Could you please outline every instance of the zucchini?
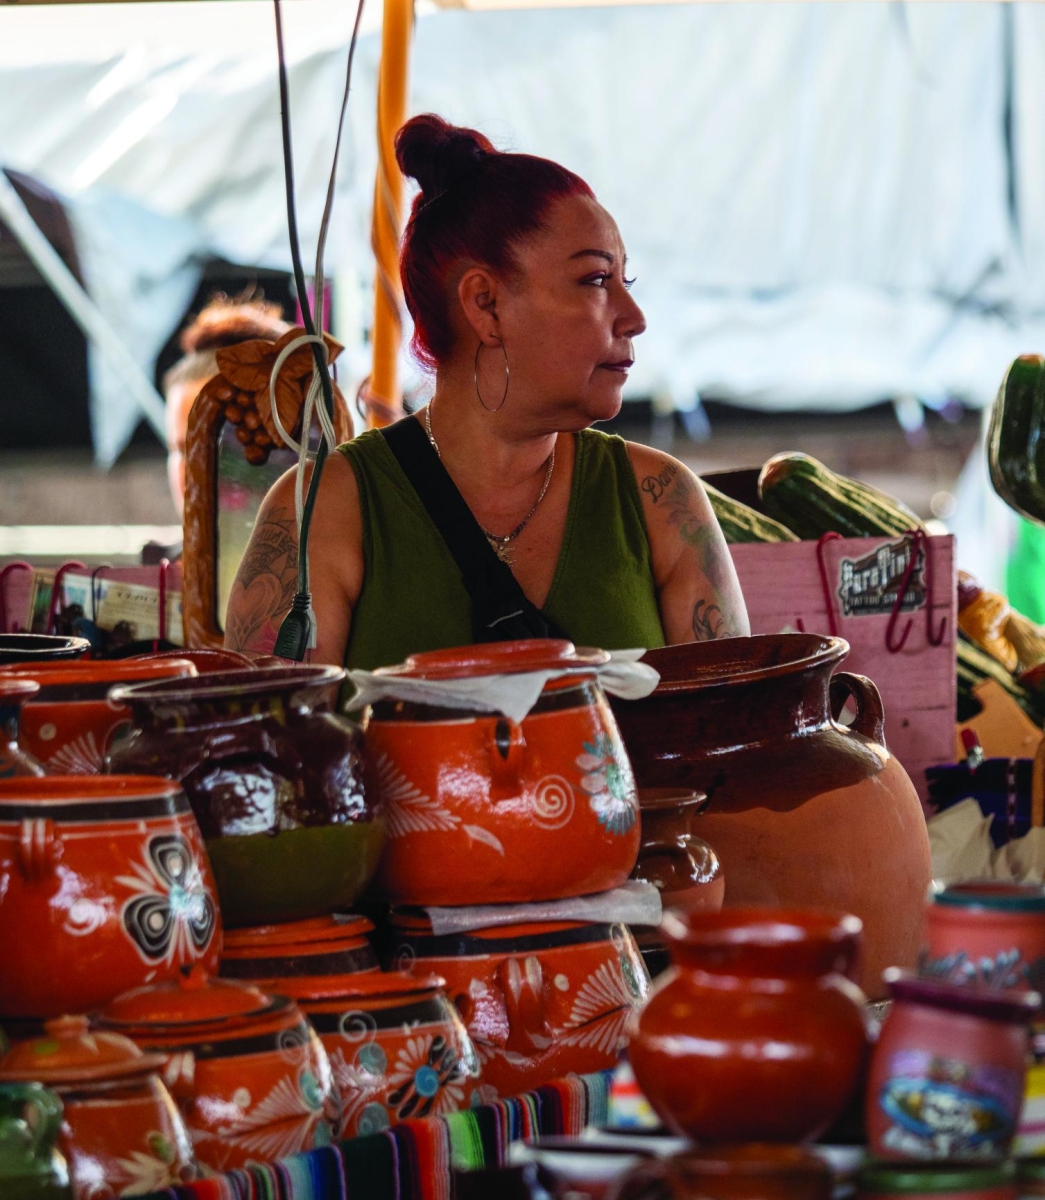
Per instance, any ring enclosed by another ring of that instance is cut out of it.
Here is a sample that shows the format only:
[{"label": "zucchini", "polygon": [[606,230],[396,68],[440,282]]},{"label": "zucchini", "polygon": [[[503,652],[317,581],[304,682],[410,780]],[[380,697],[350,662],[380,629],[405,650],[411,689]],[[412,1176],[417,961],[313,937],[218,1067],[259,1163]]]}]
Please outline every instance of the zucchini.
[{"label": "zucchini", "polygon": [[992,409],[987,441],[990,475],[995,490],[1009,506],[1025,517],[1040,524],[1045,524],[1045,380],[1045,359],[1040,355],[1025,355],[1016,359],[1007,369]]},{"label": "zucchini", "polygon": [[787,527],[767,517],[748,506],[727,496],[709,484],[701,481],[727,543],[778,542],[794,542],[800,540]]},{"label": "zucchini", "polygon": [[801,453],[781,453],[769,459],[763,467],[759,479],[759,493],[767,514],[789,528],[801,539],[816,540],[829,531],[848,537],[881,536],[899,536],[912,529],[925,529],[923,522],[907,507],[888,495],[868,485],[833,472],[815,458]]}]

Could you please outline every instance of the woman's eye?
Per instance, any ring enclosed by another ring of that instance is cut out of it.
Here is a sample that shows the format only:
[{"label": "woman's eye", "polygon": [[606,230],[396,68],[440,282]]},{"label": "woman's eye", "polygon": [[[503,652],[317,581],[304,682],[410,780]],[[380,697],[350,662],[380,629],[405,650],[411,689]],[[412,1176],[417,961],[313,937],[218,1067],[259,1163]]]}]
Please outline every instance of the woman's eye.
[{"label": "woman's eye", "polygon": [[624,278],[622,282],[626,290],[630,291],[632,287],[636,281],[636,277],[630,278]]},{"label": "woman's eye", "polygon": [[592,285],[605,288],[608,282],[612,279],[612,274],[604,273],[589,277],[582,282],[588,285]]}]

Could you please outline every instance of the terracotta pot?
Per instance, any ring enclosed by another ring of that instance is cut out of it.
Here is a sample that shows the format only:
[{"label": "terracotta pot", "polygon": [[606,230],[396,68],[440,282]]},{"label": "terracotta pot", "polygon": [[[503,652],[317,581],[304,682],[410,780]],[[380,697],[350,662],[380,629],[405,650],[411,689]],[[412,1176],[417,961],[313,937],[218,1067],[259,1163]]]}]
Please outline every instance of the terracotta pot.
[{"label": "terracotta pot", "polygon": [[0,1017],[47,1018],[67,1010],[92,1011],[131,986],[175,977],[183,966],[197,963],[216,968],[222,942],[214,881],[199,832],[181,787],[168,781],[139,777],[45,777],[6,780],[0,793],[0,940],[5,965],[0,974]]},{"label": "terracotta pot", "polygon": [[212,674],[174,683],[147,684],[117,689],[113,698],[130,706],[136,731],[114,748],[105,769],[166,775],[182,782],[203,832],[214,869],[226,926],[246,926],[314,917],[349,907],[375,871],[384,840],[383,824],[365,794],[358,727],[333,713],[344,671],[331,667],[294,666]]},{"label": "terracotta pot", "polygon": [[899,1166],[869,1165],[859,1174],[857,1195],[862,1200],[884,1200],[900,1196],[906,1200],[922,1200],[930,1197],[934,1200],[1015,1200],[1018,1193],[1014,1163],[1006,1162],[983,1165],[944,1162],[912,1163]]},{"label": "terracotta pot", "polygon": [[275,925],[228,930],[225,935],[220,972],[223,977],[254,983],[266,989],[296,998],[298,984],[364,974],[380,973],[380,964],[368,938],[374,927],[370,921],[361,917],[324,917]]},{"label": "terracotta pot", "polygon": [[36,664],[49,661],[77,659],[83,657],[90,649],[90,642],[83,638],[20,633],[0,634],[0,667],[5,667],[9,664]]},{"label": "terracotta pot", "polygon": [[490,1095],[513,1096],[573,1072],[583,1074],[614,1066],[626,1042],[625,1027],[630,1012],[647,996],[649,979],[631,934],[624,926],[558,922],[515,924],[435,937],[426,917],[393,912],[390,921],[395,966],[410,973],[435,974],[446,980],[446,991],[460,1012],[478,1052],[484,1082]]},{"label": "terracotta pot", "polygon": [[200,1164],[221,1172],[298,1153],[331,1142],[337,1105],[327,1054],[304,1016],[290,998],[267,995],[255,987],[224,980],[207,980],[202,972],[193,971],[176,982],[133,990],[111,1002],[101,1017],[99,1027],[124,1033],[145,1050],[158,1052],[163,1060],[162,1074],[186,1120]]},{"label": "terracotta pot", "polygon": [[30,679],[10,679],[0,674],[0,780],[18,776],[38,776],[43,774],[43,768],[36,759],[19,745],[19,730],[22,705],[39,691],[39,685]]},{"label": "terracotta pot", "polygon": [[638,861],[630,877],[651,883],[659,889],[665,907],[698,911],[716,911],[722,907],[725,893],[725,880],[718,857],[712,847],[697,835],[699,814],[708,802],[705,795],[685,789],[640,788],[638,792],[641,818],[641,844]]},{"label": "terracotta pot", "polygon": [[661,978],[632,1027],[629,1059],[641,1089],[667,1126],[696,1140],[801,1142],[815,1138],[836,1120],[855,1091],[868,1049],[861,992],[846,976],[853,970],[859,947],[860,925],[855,917],[820,911],[727,908],[718,913],[667,914],[663,924],[676,968]]},{"label": "terracotta pot", "polygon": [[1045,989],[1045,886],[985,881],[954,885],[935,895],[927,909],[927,944],[920,963],[920,974],[956,981],[1005,988],[1028,987],[1035,990]]},{"label": "terracotta pot", "polygon": [[[698,828],[720,858],[726,879],[726,904],[777,904],[792,907],[828,907],[856,914],[865,924],[863,986],[872,998],[882,995],[881,971],[890,965],[913,966],[921,943],[924,900],[931,878],[928,838],[917,793],[900,764],[884,748],[883,710],[876,687],[861,676],[832,672],[849,650],[843,639],[800,634],[780,634],[674,646],[648,652],[644,660],[661,672],[661,684],[643,701],[614,701],[614,707],[640,786],[695,788],[710,796]],[[857,716],[853,727],[840,726],[831,715],[849,695],[857,701]]]},{"label": "terracotta pot", "polygon": [[1037,992],[1006,991],[920,978],[908,972],[890,970],[885,976],[894,1000],[872,1056],[865,1111],[868,1142],[873,1152],[883,1158],[1004,1159],[1012,1142],[1023,1101],[1029,1043],[1028,1027],[1041,1002]]},{"label": "terracotta pot", "polygon": [[86,1017],[63,1017],[47,1023],[43,1038],[14,1044],[0,1062],[0,1081],[40,1081],[56,1091],[64,1106],[58,1145],[68,1162],[74,1200],[109,1200],[113,1197],[141,1195],[197,1179],[197,1166],[188,1132],[176,1107],[156,1073],[163,1056],[142,1053],[128,1038],[89,1030]]},{"label": "terracotta pot", "polygon": [[67,1163],[56,1148],[56,1141],[61,1131],[63,1105],[57,1094],[37,1083],[0,1083],[0,1194],[7,1200],[70,1200],[71,1193]]},{"label": "terracotta pot", "polygon": [[[377,702],[365,715],[366,750],[387,814],[389,842],[376,879],[381,895],[400,904],[445,905],[525,902],[601,892],[624,883],[635,863],[639,840],[638,807],[631,771],[610,709],[592,668],[608,660],[604,651],[576,650],[570,642],[534,639],[419,654],[378,674],[409,680],[454,680],[523,672],[571,669],[571,676],[550,681],[530,714],[519,724],[493,711],[484,713],[402,701]],[[468,861],[467,874],[447,870],[447,864]]]},{"label": "terracotta pot", "polygon": [[666,1159],[644,1163],[633,1169],[610,1195],[616,1200],[706,1200],[709,1196],[719,1200],[830,1200],[832,1193],[832,1176],[829,1167],[819,1158],[797,1146],[744,1144],[690,1150]]},{"label": "terracotta pot", "polygon": [[5,678],[30,678],[40,684],[40,690],[23,708],[21,729],[23,746],[52,774],[92,774],[100,772],[105,754],[121,730],[129,729],[129,709],[109,697],[110,689],[121,682],[195,676],[195,668],[182,658],[154,662],[123,660],[95,660],[76,662],[23,665],[5,672]]}]

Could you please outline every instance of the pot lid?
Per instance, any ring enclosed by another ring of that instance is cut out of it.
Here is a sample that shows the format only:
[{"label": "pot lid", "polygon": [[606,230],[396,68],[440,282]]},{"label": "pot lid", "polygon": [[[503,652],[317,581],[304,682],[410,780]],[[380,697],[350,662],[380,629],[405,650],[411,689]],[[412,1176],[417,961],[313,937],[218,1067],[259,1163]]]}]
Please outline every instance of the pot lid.
[{"label": "pot lid", "polygon": [[182,792],[180,783],[158,776],[133,775],[46,775],[41,777],[18,777],[4,780],[0,800],[0,817],[6,807],[23,808],[28,804],[56,804],[89,807],[102,804],[119,806],[136,800],[154,800],[179,797]]},{"label": "pot lid", "polygon": [[1000,912],[1026,912],[1045,913],[1045,885],[984,881],[967,883],[951,885],[935,895],[933,899],[934,904],[955,907],[987,909]]},{"label": "pot lid", "polygon": [[403,664],[376,669],[374,675],[426,680],[449,680],[483,676],[548,671],[564,671],[602,666],[609,661],[609,654],[601,649],[575,647],[573,643],[559,639],[524,639],[497,643],[488,643],[420,653],[408,657]]},{"label": "pot lid", "polygon": [[880,1193],[923,1195],[937,1193],[964,1193],[1010,1185],[1016,1180],[1016,1166],[1010,1161],[978,1165],[962,1162],[940,1162],[869,1165],[858,1173],[858,1187],[861,1194]]},{"label": "pot lid", "polygon": [[1042,998],[1036,991],[1009,989],[998,989],[975,985],[952,983],[936,978],[919,976],[914,972],[889,967],[882,976],[894,999],[920,1003],[949,1011],[963,1013],[1007,1023],[1028,1023],[1041,1006]]},{"label": "pot lid", "polygon": [[320,665],[288,664],[279,666],[256,668],[249,671],[235,670],[208,673],[178,680],[163,680],[121,685],[109,695],[117,703],[153,705],[173,705],[274,695],[334,687],[344,680],[346,673],[342,668]]},{"label": "pot lid", "polygon": [[4,670],[5,677],[36,680],[41,686],[46,688],[72,685],[134,683],[183,677],[193,677],[197,674],[195,666],[189,660],[172,658],[161,660],[81,660],[20,664]]},{"label": "pot lid", "polygon": [[272,997],[253,984],[209,977],[200,967],[195,966],[173,981],[126,991],[110,1003],[102,1014],[102,1025],[111,1028],[157,1028],[174,1029],[230,1023],[238,1025],[290,1003],[279,997]]},{"label": "pot lid", "polygon": [[296,999],[303,1002],[345,998],[355,1001],[375,1001],[384,999],[404,998],[411,995],[430,995],[445,989],[446,981],[437,975],[414,976],[398,971],[372,971],[341,976],[303,977],[279,982]]},{"label": "pot lid", "polygon": [[114,1080],[138,1076],[157,1070],[165,1061],[163,1054],[145,1053],[127,1037],[114,1033],[91,1030],[86,1016],[64,1016],[45,1023],[43,1036],[14,1043],[0,1061],[0,1081],[29,1081],[57,1085]]},{"label": "pot lid", "polygon": [[269,925],[228,929],[223,933],[223,954],[259,949],[270,950],[277,948],[284,950],[301,947],[317,948],[325,943],[342,944],[368,935],[375,929],[370,919],[350,914],[320,917]]}]

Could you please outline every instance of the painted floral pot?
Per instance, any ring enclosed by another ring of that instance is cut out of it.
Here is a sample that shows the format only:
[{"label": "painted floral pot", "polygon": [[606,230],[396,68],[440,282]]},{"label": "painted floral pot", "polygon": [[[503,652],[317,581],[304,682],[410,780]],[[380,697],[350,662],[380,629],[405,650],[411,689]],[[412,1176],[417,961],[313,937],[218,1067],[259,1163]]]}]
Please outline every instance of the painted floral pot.
[{"label": "painted floral pot", "polygon": [[588,1073],[613,1067],[626,1043],[625,1025],[633,1009],[648,995],[649,978],[631,933],[624,926],[559,922],[516,924],[435,937],[426,916],[392,912],[390,938],[395,967],[408,973],[434,974],[446,980],[446,992],[460,1012],[477,1051],[488,1095],[513,1096],[573,1072]]},{"label": "painted floral pot", "polygon": [[[921,945],[925,895],[931,883],[929,844],[920,802],[909,778],[884,745],[884,715],[877,688],[862,676],[833,672],[849,652],[845,640],[809,634],[778,634],[674,646],[651,651],[643,658],[661,674],[661,682],[649,698],[638,701],[614,700],[613,707],[641,787],[687,787],[707,793],[710,802],[700,817],[700,835],[716,850],[726,878],[726,905],[769,904],[800,908],[829,908],[856,914],[864,923],[862,986],[873,999],[882,996],[881,972],[891,965],[914,966]],[[857,715],[853,726],[841,726],[832,716],[849,696],[856,700]]]},{"label": "painted floral pot", "polygon": [[695,1148],[666,1158],[645,1162],[635,1167],[611,1194],[614,1200],[706,1200],[709,1196],[719,1200],[830,1200],[832,1193],[832,1172],[823,1160],[797,1146],[768,1144],[741,1144]]},{"label": "painted floral pot", "polygon": [[162,1074],[186,1121],[200,1163],[216,1172],[293,1155],[331,1142],[338,1107],[328,1058],[317,1036],[298,1007],[287,997],[268,995],[249,985],[211,979],[194,970],[174,983],[133,990],[114,1000],[100,1017],[100,1027],[123,1033],[144,1049],[163,1056]]},{"label": "painted floral pot", "polygon": [[150,981],[174,978],[182,968],[197,963],[216,969],[222,942],[214,881],[200,834],[182,789],[172,782],[143,777],[48,776],[7,780],[0,791],[0,943],[5,967],[0,973],[0,1018],[48,1018],[69,1011],[94,1011],[123,991]]},{"label": "painted floral pot", "polygon": [[31,679],[12,679],[0,674],[0,780],[21,776],[38,776],[44,773],[41,764],[19,744],[19,729],[22,705],[39,691],[39,685]]},{"label": "painted floral pot", "polygon": [[0,668],[5,668],[10,664],[37,664],[50,661],[68,660],[82,658],[90,649],[90,642],[83,638],[22,633],[0,634]]},{"label": "painted floral pot", "polygon": [[663,923],[675,967],[658,981],[647,1004],[632,1023],[629,1060],[640,1087],[661,1119],[674,1131],[699,1141],[801,1142],[815,1138],[831,1126],[857,1091],[868,1048],[863,995],[851,980],[859,950],[860,924],[855,917],[824,911],[742,908],[714,913],[668,913]]},{"label": "painted floral pot", "polygon": [[21,1083],[0,1083],[0,1195],[6,1200],[71,1200],[68,1166],[55,1146],[61,1130],[63,1105],[56,1093],[35,1082]]},{"label": "painted floral pot", "polygon": [[858,1176],[857,1195],[860,1200],[891,1200],[901,1197],[905,1200],[987,1200],[1015,1200],[1019,1193],[1015,1165],[1009,1161],[982,1165],[943,1162],[921,1163],[910,1162],[899,1165],[872,1164],[864,1168]]},{"label": "painted floral pot", "polygon": [[1007,991],[923,978],[893,969],[885,974],[894,1001],[875,1047],[866,1094],[865,1117],[869,1147],[880,1157],[894,1159],[1003,1159],[1008,1155],[1023,1101],[1029,1043],[1029,1025],[1040,1004],[1039,994],[1022,990]]},{"label": "painted floral pot", "polygon": [[204,835],[217,881],[225,925],[246,926],[316,917],[349,907],[374,874],[384,841],[384,825],[365,793],[359,729],[333,712],[344,671],[331,667],[292,666],[209,674],[193,679],[120,688],[113,696],[130,707],[136,731],[113,748],[105,770],[165,775],[182,782]]},{"label": "painted floral pot", "polygon": [[[593,669],[608,660],[603,651],[578,651],[567,641],[535,640],[484,645],[420,654],[378,674],[407,680],[456,680],[543,670],[571,670],[570,676],[549,681],[529,715],[519,724],[495,712],[458,710],[422,703],[386,700],[373,705],[365,716],[366,752],[385,809],[389,840],[375,883],[382,896],[400,904],[443,905],[526,902],[605,891],[624,883],[634,865],[639,845],[638,803],[630,767],[611,711]],[[467,873],[448,869],[448,864],[466,861]]]},{"label": "painted floral pot", "polygon": [[722,907],[725,894],[725,878],[717,855],[711,846],[697,835],[700,811],[707,805],[707,796],[685,789],[652,789],[640,788],[638,792],[641,818],[641,844],[638,861],[630,877],[651,883],[659,889],[664,907],[698,911],[716,911]]},{"label": "painted floral pot", "polygon": [[265,989],[296,998],[299,984],[365,974],[380,973],[380,964],[368,936],[375,928],[367,918],[330,916],[274,925],[229,930],[225,933],[220,972],[223,977],[253,983]]},{"label": "painted floral pot", "polygon": [[120,731],[129,729],[129,709],[109,697],[110,689],[123,682],[195,676],[195,668],[182,658],[155,661],[107,660],[23,665],[5,672],[5,678],[28,678],[40,683],[40,691],[23,707],[21,730],[23,747],[42,763],[48,774],[95,774],[101,770],[104,757]]},{"label": "painted floral pot", "polygon": [[920,965],[920,974],[960,982],[1004,988],[1045,989],[1045,886],[985,881],[953,885],[936,894],[927,908],[927,943]]},{"label": "painted floral pot", "polygon": [[57,1145],[67,1161],[74,1200],[113,1200],[117,1197],[139,1196],[197,1179],[198,1171],[189,1133],[173,1100],[156,1073],[163,1057],[144,1053],[126,1038],[89,1030],[85,1017],[63,1017],[47,1023],[41,1038],[14,1044],[0,1062],[0,1082],[40,1080],[57,1093],[64,1105]]}]

